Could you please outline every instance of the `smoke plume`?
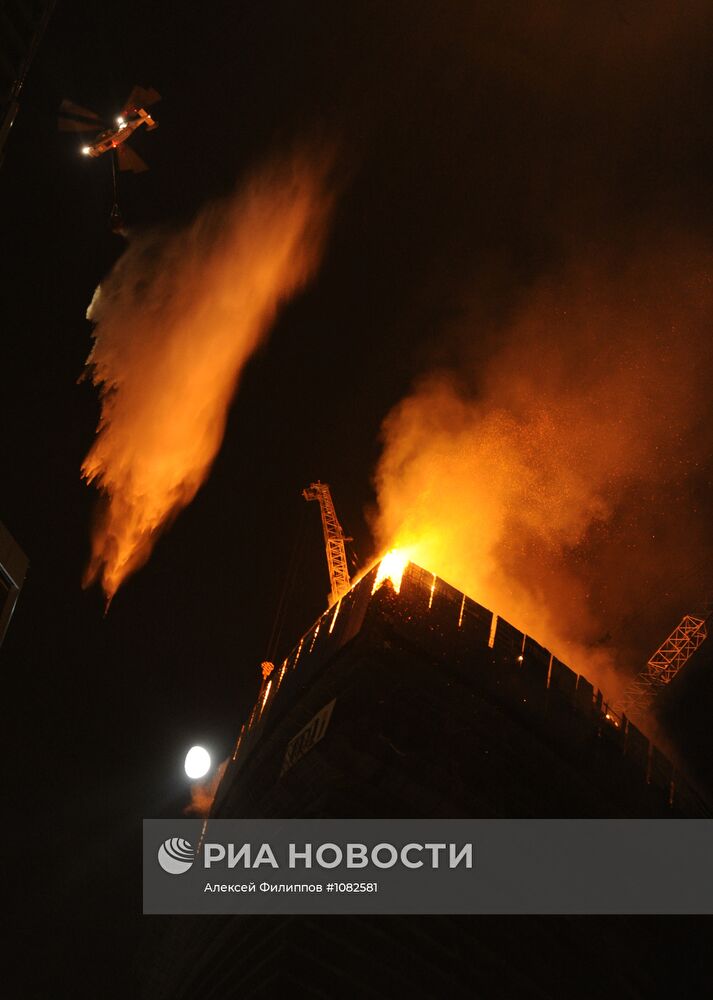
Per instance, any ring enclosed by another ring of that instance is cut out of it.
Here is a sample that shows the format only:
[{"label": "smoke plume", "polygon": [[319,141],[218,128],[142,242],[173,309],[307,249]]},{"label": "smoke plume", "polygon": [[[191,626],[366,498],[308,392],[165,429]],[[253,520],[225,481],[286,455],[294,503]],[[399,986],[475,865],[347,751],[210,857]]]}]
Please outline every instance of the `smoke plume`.
[{"label": "smoke plume", "polygon": [[194,782],[191,786],[191,800],[184,810],[184,814],[205,817],[209,815],[219,786],[225,772],[228,762],[228,757],[217,766],[214,773],[206,780]]},{"label": "smoke plume", "polygon": [[[611,669],[627,662],[631,635],[627,618],[656,594],[658,614],[673,588],[686,597],[679,576],[696,564],[708,523],[696,503],[696,489],[713,451],[708,384],[713,370],[710,325],[713,315],[713,256],[706,245],[690,245],[666,233],[662,251],[622,249],[621,255],[590,255],[598,262],[567,269],[556,278],[539,282],[495,335],[499,347],[484,361],[478,348],[463,349],[463,367],[430,375],[390,413],[384,424],[384,449],[376,477],[378,505],[374,528],[381,547],[407,547],[412,558],[498,613],[594,679],[613,697],[621,686]],[[663,618],[661,639],[678,620]],[[473,343],[486,331],[470,329]]]},{"label": "smoke plume", "polygon": [[319,263],[330,211],[330,198],[325,185],[326,166],[323,159],[303,156],[265,167],[231,198],[208,206],[184,230],[147,232],[131,237],[128,248],[95,293],[87,317],[95,324],[93,348],[87,363],[91,379],[100,392],[101,414],[96,438],[82,465],[83,477],[99,489],[103,500],[92,539],[92,553],[83,584],[100,581],[109,602],[127,576],[146,562],[163,527],[191,501],[206,478],[223,439],[228,409],[244,366],[266,336],[280,305],[309,279]]}]

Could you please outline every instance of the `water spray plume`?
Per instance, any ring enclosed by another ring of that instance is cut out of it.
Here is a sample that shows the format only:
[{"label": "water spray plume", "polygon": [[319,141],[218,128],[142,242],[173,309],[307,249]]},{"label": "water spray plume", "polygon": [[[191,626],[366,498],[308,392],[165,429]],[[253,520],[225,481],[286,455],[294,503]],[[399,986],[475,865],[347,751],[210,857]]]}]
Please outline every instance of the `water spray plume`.
[{"label": "water spray plume", "polygon": [[179,231],[153,231],[130,238],[128,249],[96,291],[87,316],[95,325],[87,371],[101,395],[101,414],[96,438],[82,465],[82,476],[100,490],[102,500],[92,538],[92,554],[83,580],[86,586],[99,579],[108,604],[125,578],[146,562],[162,529],[189,504],[208,475],[223,438],[228,410],[245,364],[265,338],[279,306],[311,278],[320,260],[332,202],[326,186],[327,159],[307,155],[267,166],[231,198],[205,208],[190,225]]}]

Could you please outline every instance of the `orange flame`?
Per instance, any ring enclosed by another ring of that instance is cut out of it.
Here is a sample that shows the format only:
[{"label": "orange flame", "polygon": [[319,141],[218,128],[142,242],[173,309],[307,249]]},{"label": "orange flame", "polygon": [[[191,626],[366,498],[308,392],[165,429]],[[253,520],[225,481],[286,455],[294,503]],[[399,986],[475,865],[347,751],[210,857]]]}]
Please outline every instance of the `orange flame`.
[{"label": "orange flame", "polygon": [[388,579],[391,583],[395,592],[399,593],[404,572],[410,561],[408,553],[402,549],[393,549],[386,554],[380,561],[372,591],[373,594]]},{"label": "orange flame", "polygon": [[332,201],[324,186],[326,163],[305,157],[264,168],[232,199],[208,207],[183,231],[146,233],[134,238],[114,269],[97,290],[87,315],[95,324],[94,345],[87,364],[92,381],[100,389],[101,413],[97,436],[82,466],[82,476],[101,491],[105,503],[92,539],[92,554],[84,579],[85,586],[99,579],[109,602],[127,576],[146,562],[161,530],[179,511],[189,504],[208,475],[223,438],[228,408],[244,366],[266,335],[280,304],[309,280],[319,263]]}]

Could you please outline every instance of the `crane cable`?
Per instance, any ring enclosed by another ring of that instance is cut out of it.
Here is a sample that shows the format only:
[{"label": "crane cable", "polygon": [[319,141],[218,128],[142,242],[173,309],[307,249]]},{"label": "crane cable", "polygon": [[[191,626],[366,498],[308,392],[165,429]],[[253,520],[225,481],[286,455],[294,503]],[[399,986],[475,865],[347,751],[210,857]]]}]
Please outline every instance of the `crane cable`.
[{"label": "crane cable", "polygon": [[112,179],[113,201],[110,217],[110,225],[113,232],[118,233],[121,231],[123,224],[120,213],[118,203],[118,188],[116,166],[117,154],[115,149],[111,149]]}]

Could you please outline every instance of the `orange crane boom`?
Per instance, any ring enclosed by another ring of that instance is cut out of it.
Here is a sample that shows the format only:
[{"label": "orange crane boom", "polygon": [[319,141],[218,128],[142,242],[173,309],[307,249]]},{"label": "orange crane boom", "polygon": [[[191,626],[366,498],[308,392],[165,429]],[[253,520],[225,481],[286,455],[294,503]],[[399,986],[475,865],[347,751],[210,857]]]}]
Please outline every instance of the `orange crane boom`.
[{"label": "orange crane boom", "polygon": [[314,500],[319,502],[325,543],[331,590],[329,597],[330,606],[338,601],[351,587],[345,547],[346,538],[337,517],[329,486],[324,483],[317,481],[302,491],[303,497],[307,500]]}]

